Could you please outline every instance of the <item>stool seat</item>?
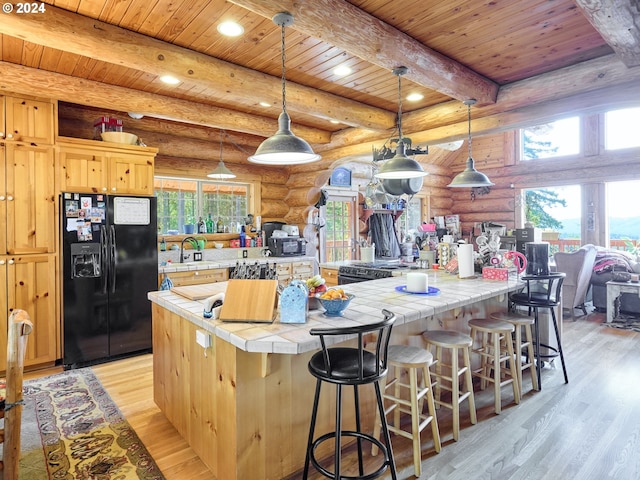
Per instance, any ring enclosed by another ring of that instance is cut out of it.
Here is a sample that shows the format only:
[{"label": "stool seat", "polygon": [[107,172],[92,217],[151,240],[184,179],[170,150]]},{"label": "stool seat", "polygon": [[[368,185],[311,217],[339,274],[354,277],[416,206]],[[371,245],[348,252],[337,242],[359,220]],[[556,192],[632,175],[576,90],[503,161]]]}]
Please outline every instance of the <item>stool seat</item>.
[{"label": "stool seat", "polygon": [[[515,329],[514,325],[508,322],[489,318],[490,319],[471,319],[468,323],[471,329],[471,337],[475,340],[479,333],[480,341],[480,346],[472,350],[481,357],[481,367],[474,371],[473,375],[481,379],[480,388],[485,389],[487,381],[494,384],[494,409],[496,414],[501,414],[501,387],[510,384],[512,385],[514,400],[517,405],[520,401],[520,390],[518,386],[518,379],[512,340],[511,336]],[[504,370],[502,364],[506,364]],[[509,369],[505,368],[508,363]]]},{"label": "stool seat", "polygon": [[[456,442],[459,438],[460,422],[460,405],[463,401],[468,400],[470,419],[472,424],[477,424],[477,419],[471,374],[470,351],[473,342],[471,337],[460,332],[447,330],[428,330],[421,334],[429,347],[435,347],[436,354],[434,358],[435,370],[432,376],[436,379],[435,388],[435,405],[452,409],[453,437]],[[443,390],[451,391],[451,403],[443,401],[441,395]],[[445,365],[443,352],[444,348],[450,352],[450,363]],[[464,391],[460,390],[460,376],[464,378]],[[459,352],[462,352],[462,365],[459,364]]]},{"label": "stool seat", "polygon": [[[391,432],[412,440],[413,448],[414,471],[416,477],[421,477],[421,450],[420,433],[431,423],[435,452],[440,453],[441,445],[437,421],[429,368],[433,361],[433,355],[428,350],[417,347],[401,345],[390,345],[388,352],[388,363],[390,370],[393,369],[394,378],[383,387],[383,398],[391,403],[389,407],[385,409],[385,415],[393,414],[393,421],[388,423],[388,428]],[[404,429],[401,424],[401,413],[408,414],[411,418],[410,430]],[[380,417],[377,413],[374,428],[374,437],[378,438],[380,431]],[[407,370],[410,383],[403,383],[401,379],[402,369]],[[423,400],[426,396],[429,415],[422,414]],[[420,384],[418,383],[417,374],[419,370],[423,373]],[[377,447],[373,444],[372,455],[377,455]],[[402,389],[408,390],[408,395],[402,396]]]},{"label": "stool seat", "polygon": [[[373,479],[382,475],[389,469],[393,480],[397,478],[390,438],[379,381],[387,375],[388,367],[388,352],[391,330],[396,318],[392,312],[383,309],[384,320],[376,323],[339,328],[312,328],[308,333],[319,337],[322,349],[312,356],[308,364],[308,370],[317,379],[303,474],[303,480],[307,480],[309,468],[311,464],[324,476],[338,480],[343,478],[356,479]],[[372,435],[361,431],[360,408],[358,385],[373,384],[385,442],[384,444]],[[335,431],[326,433],[314,439],[321,388],[323,382],[336,384],[336,402]],[[358,476],[346,476],[341,473],[342,437],[356,438],[358,459]],[[356,430],[342,430],[342,387],[346,385],[354,386],[355,420]],[[382,463],[376,470],[365,474],[362,441],[368,442],[380,449],[384,455]],[[335,442],[334,459],[334,471],[332,472],[320,464],[316,457],[316,449],[324,442],[333,438]],[[356,335],[358,347],[337,347],[327,348],[327,339],[334,336],[345,338]],[[364,350],[365,339],[377,334],[375,351]]]}]

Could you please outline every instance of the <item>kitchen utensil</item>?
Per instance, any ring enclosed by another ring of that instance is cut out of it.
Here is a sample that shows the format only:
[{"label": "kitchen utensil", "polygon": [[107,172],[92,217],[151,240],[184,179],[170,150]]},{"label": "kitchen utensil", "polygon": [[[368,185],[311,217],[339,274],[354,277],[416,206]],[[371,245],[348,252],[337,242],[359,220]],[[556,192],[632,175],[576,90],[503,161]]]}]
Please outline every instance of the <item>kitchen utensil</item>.
[{"label": "kitchen utensil", "polygon": [[124,144],[134,145],[138,142],[138,137],[134,134],[126,132],[119,132],[109,131],[107,132],[102,132],[101,135],[103,141]]},{"label": "kitchen utensil", "polygon": [[395,196],[399,196],[404,193],[402,183],[402,179],[383,179],[382,184],[385,192],[391,195]]},{"label": "kitchen utensil", "polygon": [[401,186],[403,193],[409,195],[413,195],[417,193],[421,190],[424,181],[424,177],[417,177],[413,178],[401,179]]}]

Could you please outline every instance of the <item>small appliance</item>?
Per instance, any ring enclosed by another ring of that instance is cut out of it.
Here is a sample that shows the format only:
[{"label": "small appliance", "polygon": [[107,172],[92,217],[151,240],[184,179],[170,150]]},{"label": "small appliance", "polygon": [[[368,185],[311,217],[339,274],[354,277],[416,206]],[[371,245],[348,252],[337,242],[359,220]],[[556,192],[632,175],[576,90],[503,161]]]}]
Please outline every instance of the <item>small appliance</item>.
[{"label": "small appliance", "polygon": [[281,229],[286,232],[288,236],[293,236],[298,237],[300,236],[299,231],[299,229],[297,225],[282,225]]},{"label": "small appliance", "polygon": [[306,242],[303,238],[290,236],[284,237],[276,237],[272,236],[268,242],[268,247],[271,255],[276,257],[295,256],[303,256],[306,252]]}]

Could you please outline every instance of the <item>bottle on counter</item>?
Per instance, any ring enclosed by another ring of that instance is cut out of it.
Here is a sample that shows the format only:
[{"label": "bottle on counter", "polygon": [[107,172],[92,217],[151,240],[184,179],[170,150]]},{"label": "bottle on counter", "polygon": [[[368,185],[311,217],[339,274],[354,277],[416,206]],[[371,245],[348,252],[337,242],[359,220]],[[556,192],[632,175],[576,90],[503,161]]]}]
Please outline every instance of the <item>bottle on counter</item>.
[{"label": "bottle on counter", "polygon": [[211,213],[209,211],[208,216],[206,222],[206,233],[216,233],[214,230],[214,223],[212,219]]},{"label": "bottle on counter", "polygon": [[217,233],[224,233],[224,225],[222,221],[221,217],[218,217],[216,228]]},{"label": "bottle on counter", "polygon": [[199,220],[197,224],[197,232],[200,233],[207,233],[206,230],[206,226],[204,221],[201,216],[200,218],[199,216]]},{"label": "bottle on counter", "polygon": [[245,227],[243,226],[241,226],[240,235],[240,247],[243,248],[245,247],[246,239]]},{"label": "bottle on counter", "polygon": [[164,238],[163,237],[160,243],[160,251],[166,251],[166,242]]}]

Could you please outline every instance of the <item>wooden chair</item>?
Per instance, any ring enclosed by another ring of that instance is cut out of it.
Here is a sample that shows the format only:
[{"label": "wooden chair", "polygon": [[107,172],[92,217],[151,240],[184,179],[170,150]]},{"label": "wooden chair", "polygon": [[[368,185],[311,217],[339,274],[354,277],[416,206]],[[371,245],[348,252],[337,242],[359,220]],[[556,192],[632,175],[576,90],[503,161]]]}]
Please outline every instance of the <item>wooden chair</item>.
[{"label": "wooden chair", "polygon": [[6,393],[4,399],[0,404],[0,418],[4,418],[4,429],[0,430],[0,440],[3,444],[3,460],[0,464],[0,468],[4,469],[4,480],[18,480],[20,449],[21,418],[23,406],[23,368],[28,336],[32,332],[33,326],[28,313],[23,310],[14,310],[9,319],[7,351]]}]

